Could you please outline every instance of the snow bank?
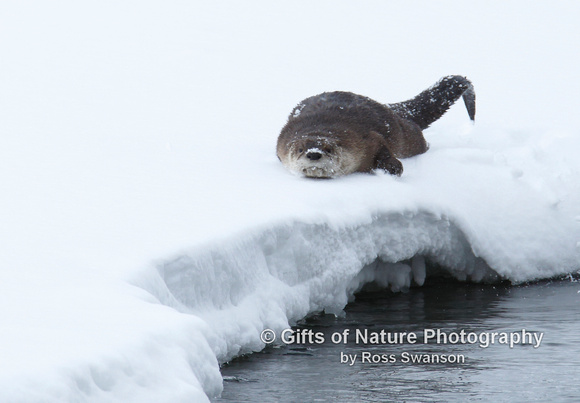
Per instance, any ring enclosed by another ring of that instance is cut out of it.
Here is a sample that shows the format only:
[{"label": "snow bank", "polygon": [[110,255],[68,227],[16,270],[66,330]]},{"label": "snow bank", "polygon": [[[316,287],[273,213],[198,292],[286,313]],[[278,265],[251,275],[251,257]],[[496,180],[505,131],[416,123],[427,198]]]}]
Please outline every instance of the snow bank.
[{"label": "snow bank", "polygon": [[[259,335],[266,327],[279,332],[310,314],[321,311],[339,314],[356,291],[369,282],[397,291],[415,284],[422,285],[426,276],[446,274],[460,280],[477,281],[509,280],[515,283],[560,275],[580,269],[579,175],[580,167],[572,152],[580,143],[576,136],[550,133],[534,136],[522,147],[520,136],[502,132],[490,133],[480,132],[469,139],[455,140],[455,146],[435,146],[425,155],[406,162],[407,172],[400,180],[384,175],[313,183],[324,188],[323,203],[327,208],[316,216],[255,229],[220,242],[188,250],[157,264],[157,273],[142,285],[163,303],[183,313],[200,318],[207,324],[204,335],[218,362],[224,362],[236,356],[263,348]],[[342,218],[342,201],[355,197],[358,203],[346,220]],[[502,144],[501,149],[487,150],[480,144],[469,146],[461,142]],[[426,271],[426,261],[439,267],[437,273]],[[375,189],[357,185],[357,181],[374,183]],[[314,182],[304,179],[298,182],[306,186]],[[215,390],[217,385],[205,385],[206,390]]]}]

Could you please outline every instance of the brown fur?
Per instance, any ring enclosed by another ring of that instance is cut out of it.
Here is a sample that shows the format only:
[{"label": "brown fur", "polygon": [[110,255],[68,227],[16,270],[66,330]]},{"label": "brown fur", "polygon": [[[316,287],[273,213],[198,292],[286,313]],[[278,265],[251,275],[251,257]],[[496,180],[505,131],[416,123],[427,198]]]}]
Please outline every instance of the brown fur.
[{"label": "brown fur", "polygon": [[383,105],[367,97],[347,92],[337,92],[323,93],[306,99],[294,108],[279,136],[277,146],[277,154],[282,163],[292,171],[306,176],[324,178],[340,176],[355,172],[370,172],[374,170],[383,170],[394,175],[401,175],[403,167],[398,158],[406,158],[427,152],[428,147],[421,130],[440,117],[463,94],[471,118],[475,113],[475,97],[471,83],[462,76],[448,76],[413,99],[395,105]]}]

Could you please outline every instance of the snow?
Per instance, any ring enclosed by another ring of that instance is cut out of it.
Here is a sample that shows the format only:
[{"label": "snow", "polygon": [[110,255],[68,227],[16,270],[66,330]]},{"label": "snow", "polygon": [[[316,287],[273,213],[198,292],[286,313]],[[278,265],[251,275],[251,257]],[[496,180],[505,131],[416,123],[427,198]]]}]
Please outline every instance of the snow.
[{"label": "snow", "polygon": [[312,147],[314,148],[308,148],[310,149],[306,150],[306,153],[312,152],[314,153],[318,153],[322,154],[323,152],[322,150],[316,147]]},{"label": "snow", "polygon": [[[258,334],[266,327],[278,331],[321,309],[339,314],[354,292],[370,281],[397,291],[422,282],[431,274],[424,262],[438,263],[449,275],[464,281],[510,280],[515,283],[571,273],[580,269],[580,135],[574,117],[579,108],[578,29],[579,5],[561,2],[401,3],[296,2],[288,8],[266,2],[205,4],[176,2],[7,2],[0,4],[1,50],[0,99],[1,266],[0,275],[0,401],[13,402],[114,401],[204,401],[222,391],[219,364],[237,355],[264,348]],[[425,154],[405,161],[403,177],[359,174],[328,181],[300,179],[287,173],[275,157],[275,140],[291,109],[303,98],[333,89],[352,91],[386,103],[407,100],[449,73],[465,75],[473,81],[477,97],[477,123],[472,126],[461,101],[425,133],[431,149]]]}]

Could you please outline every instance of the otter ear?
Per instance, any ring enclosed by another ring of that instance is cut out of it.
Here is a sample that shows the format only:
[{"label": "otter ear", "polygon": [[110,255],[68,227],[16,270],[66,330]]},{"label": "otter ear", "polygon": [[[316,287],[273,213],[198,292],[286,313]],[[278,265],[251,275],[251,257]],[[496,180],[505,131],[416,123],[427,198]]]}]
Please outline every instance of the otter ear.
[{"label": "otter ear", "polygon": [[403,170],[403,166],[401,162],[392,155],[386,146],[382,146],[377,154],[374,169],[380,169],[385,171],[392,175],[401,176]]}]

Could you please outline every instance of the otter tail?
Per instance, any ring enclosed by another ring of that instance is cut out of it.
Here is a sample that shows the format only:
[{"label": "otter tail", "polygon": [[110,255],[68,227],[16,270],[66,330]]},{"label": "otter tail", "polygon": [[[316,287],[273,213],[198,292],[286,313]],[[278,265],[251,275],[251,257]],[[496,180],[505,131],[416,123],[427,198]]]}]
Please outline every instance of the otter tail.
[{"label": "otter tail", "polygon": [[426,128],[438,119],[462,96],[470,118],[474,121],[475,117],[475,92],[472,84],[466,77],[455,75],[443,77],[435,84],[412,99],[402,102],[389,105],[390,108],[403,118],[414,122],[422,129]]}]

